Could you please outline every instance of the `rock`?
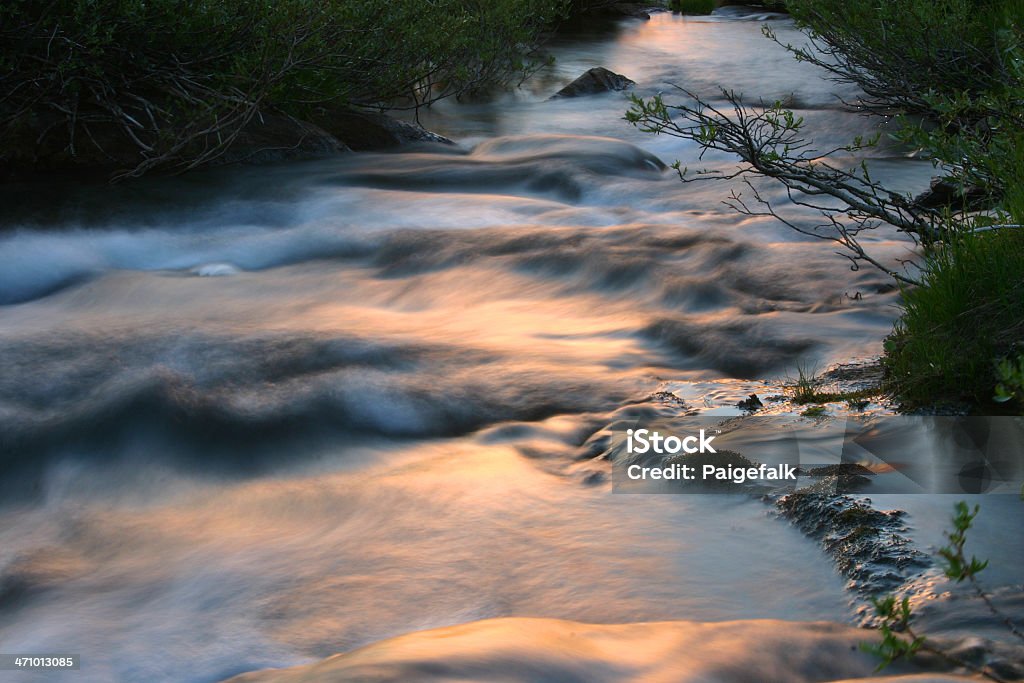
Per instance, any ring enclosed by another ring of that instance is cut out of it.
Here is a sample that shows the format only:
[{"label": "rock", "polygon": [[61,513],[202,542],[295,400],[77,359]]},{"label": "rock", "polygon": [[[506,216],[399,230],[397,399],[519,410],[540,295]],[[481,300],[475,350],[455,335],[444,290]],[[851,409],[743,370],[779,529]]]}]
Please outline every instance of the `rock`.
[{"label": "rock", "polygon": [[737,402],[737,407],[743,410],[753,412],[758,410],[763,407],[763,403],[756,394],[750,394],[748,398]]},{"label": "rock", "polygon": [[278,162],[287,160],[325,157],[349,151],[347,147],[329,133],[314,124],[288,116],[264,114],[250,122],[226,151],[210,165],[223,165],[239,163],[257,164]]},{"label": "rock", "polygon": [[961,187],[958,183],[945,178],[936,177],[932,179],[929,189],[923,192],[913,199],[912,205],[921,208],[939,208],[950,206],[957,209],[966,204],[967,210],[976,210],[987,208],[986,195],[984,191],[974,186]]},{"label": "rock", "polygon": [[650,20],[650,15],[648,6],[640,4],[624,3],[616,3],[603,9],[602,13],[607,15],[616,16],[622,16]]},{"label": "rock", "polygon": [[551,99],[566,97],[576,97],[612,91],[619,91],[627,89],[635,85],[634,81],[622,75],[613,72],[602,67],[593,67],[556,93]]},{"label": "rock", "polygon": [[432,142],[452,145],[453,141],[412,124],[398,120],[382,113],[353,110],[321,110],[313,114],[309,119],[355,151],[372,151],[388,149],[412,143]]}]

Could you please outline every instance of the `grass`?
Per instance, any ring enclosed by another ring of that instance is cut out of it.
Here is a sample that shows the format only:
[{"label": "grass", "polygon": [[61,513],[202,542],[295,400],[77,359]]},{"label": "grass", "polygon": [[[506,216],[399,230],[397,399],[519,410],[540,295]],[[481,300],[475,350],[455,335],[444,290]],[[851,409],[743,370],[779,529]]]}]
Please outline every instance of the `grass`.
[{"label": "grass", "polygon": [[795,379],[790,379],[787,388],[791,391],[793,403],[799,405],[832,403],[833,402],[846,402],[851,409],[863,409],[869,399],[884,393],[882,386],[870,386],[855,390],[830,392],[821,390],[826,381],[817,373],[815,368],[798,365],[797,369],[798,375]]},{"label": "grass", "polygon": [[883,360],[889,378],[901,399],[910,407],[945,401],[966,401],[980,409],[1004,412],[1015,403],[998,404],[993,400],[999,380],[997,369],[1000,360],[1013,355],[1024,339],[1024,230],[1006,229],[956,237],[935,249],[929,259],[929,269],[923,286],[903,292],[904,314],[886,343],[886,355]]},{"label": "grass", "polygon": [[680,12],[684,14],[699,15],[703,15],[710,14],[716,7],[716,0],[670,0],[669,7],[672,11]]}]

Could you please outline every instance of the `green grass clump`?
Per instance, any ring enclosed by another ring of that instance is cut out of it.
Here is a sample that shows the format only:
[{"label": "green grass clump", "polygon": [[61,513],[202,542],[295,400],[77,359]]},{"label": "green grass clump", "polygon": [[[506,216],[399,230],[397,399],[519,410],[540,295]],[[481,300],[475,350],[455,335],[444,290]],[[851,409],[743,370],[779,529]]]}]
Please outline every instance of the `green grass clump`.
[{"label": "green grass clump", "polygon": [[787,388],[791,393],[793,403],[799,405],[845,402],[853,409],[862,409],[867,403],[867,399],[882,395],[884,391],[881,386],[871,386],[849,391],[821,391],[826,379],[818,375],[814,369],[803,366],[797,366],[798,376],[794,379],[790,378]]},{"label": "green grass clump", "polygon": [[886,344],[885,367],[900,397],[909,405],[923,405],[946,400],[967,401],[979,407],[995,409],[998,361],[1010,355],[1016,345],[1024,341],[1024,229],[1005,229],[996,231],[957,236],[936,248],[930,256],[924,286],[904,292],[904,313]]},{"label": "green grass clump", "polygon": [[716,0],[670,0],[669,6],[671,10],[685,14],[698,15],[706,15],[712,13],[716,6]]}]

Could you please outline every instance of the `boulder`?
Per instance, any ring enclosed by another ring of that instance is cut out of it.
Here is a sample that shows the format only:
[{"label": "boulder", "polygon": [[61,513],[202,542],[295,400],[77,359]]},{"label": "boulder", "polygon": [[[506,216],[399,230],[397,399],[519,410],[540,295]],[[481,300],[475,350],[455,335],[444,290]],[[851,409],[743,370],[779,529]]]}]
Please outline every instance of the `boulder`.
[{"label": "boulder", "polygon": [[349,151],[347,147],[330,134],[314,124],[287,116],[265,114],[254,119],[241,131],[236,139],[220,157],[212,161],[211,165],[223,165],[241,163],[257,164],[278,162],[287,160],[325,157]]},{"label": "boulder", "polygon": [[310,120],[325,130],[354,151],[374,151],[398,147],[406,144],[428,142],[447,144],[454,144],[451,140],[410,123],[398,120],[382,113],[348,109],[340,110],[321,109],[310,116]]},{"label": "boulder", "polygon": [[969,210],[979,210],[987,208],[987,194],[980,188],[969,185],[965,187],[949,179],[937,177],[932,179],[929,189],[924,191],[913,199],[912,205],[919,208],[936,209],[949,206],[955,209],[959,209],[965,206]]},{"label": "boulder", "polygon": [[615,16],[622,16],[649,20],[651,8],[647,5],[624,2],[619,2],[603,8],[602,13],[606,15]]},{"label": "boulder", "polygon": [[604,92],[625,90],[635,85],[634,81],[620,74],[615,73],[602,67],[593,67],[556,93],[551,99],[559,98],[585,96]]}]

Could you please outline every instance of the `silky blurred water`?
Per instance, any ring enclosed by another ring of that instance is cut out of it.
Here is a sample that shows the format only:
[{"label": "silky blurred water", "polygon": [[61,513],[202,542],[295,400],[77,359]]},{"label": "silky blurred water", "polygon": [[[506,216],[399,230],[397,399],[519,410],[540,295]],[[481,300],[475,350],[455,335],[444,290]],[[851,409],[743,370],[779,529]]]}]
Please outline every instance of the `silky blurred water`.
[{"label": "silky blurred water", "polygon": [[[763,504],[742,497],[612,496],[606,482],[587,486],[576,468],[583,442],[624,406],[645,401],[667,383],[694,405],[731,406],[754,382],[877,352],[895,316],[896,290],[882,273],[850,270],[833,249],[765,220],[739,217],[720,203],[730,188],[720,184],[681,185],[665,164],[695,162],[698,150],[675,139],[640,134],[621,120],[628,103],[622,93],[547,102],[548,96],[590,66],[603,65],[637,80],[637,94],[650,95],[677,83],[712,97],[719,82],[755,98],[793,97],[826,148],[871,130],[874,122],[837,109],[837,88],[760,36],[758,22],[692,20],[661,14],[564,35],[551,46],[557,61],[515,92],[483,102],[443,102],[420,116],[426,126],[458,140],[456,147],[436,146],[258,168],[237,168],[122,186],[32,186],[8,190],[21,198],[0,230],[0,492],[0,652],[80,652],[83,680],[214,680],[244,670],[305,662],[399,633],[497,616],[543,616],[603,623],[680,618],[708,620],[754,617],[849,619],[842,581],[812,542],[770,516]],[[887,147],[876,152],[878,172],[908,190],[926,187],[931,167]],[[881,254],[904,256],[908,246],[882,233],[869,240]],[[775,22],[781,36],[796,38],[787,22]],[[733,163],[710,155],[705,165]]]}]

